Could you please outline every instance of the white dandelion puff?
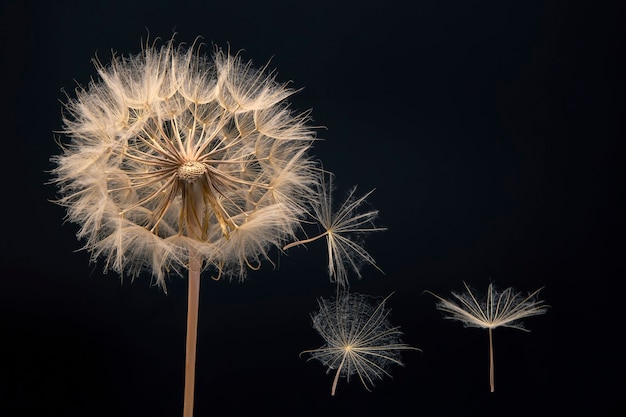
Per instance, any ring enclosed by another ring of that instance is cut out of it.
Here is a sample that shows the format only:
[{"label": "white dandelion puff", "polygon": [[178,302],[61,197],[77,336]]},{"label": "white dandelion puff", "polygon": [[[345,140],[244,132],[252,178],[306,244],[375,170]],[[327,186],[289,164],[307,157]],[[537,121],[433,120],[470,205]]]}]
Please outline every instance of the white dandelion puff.
[{"label": "white dandelion puff", "polygon": [[464,282],[466,293],[451,293],[456,300],[449,300],[432,293],[439,301],[435,307],[444,312],[446,318],[462,322],[467,327],[477,327],[489,329],[489,355],[490,365],[489,376],[491,393],[495,390],[493,343],[493,329],[500,327],[508,327],[528,331],[520,320],[525,318],[546,313],[549,306],[542,300],[538,300],[537,296],[543,287],[525,296],[511,288],[499,291],[490,283],[485,297],[480,299],[474,294],[468,285]]},{"label": "white dandelion puff", "polygon": [[72,139],[64,148],[64,153],[52,159],[57,164],[53,172],[60,191],[59,203],[67,207],[69,220],[82,226],[78,234],[89,251],[105,259],[105,267],[135,275],[144,268],[151,271],[163,287],[166,270],[186,269],[190,254],[198,258],[203,268],[212,267],[220,273],[243,278],[250,265],[267,256],[269,248],[282,246],[295,238],[294,231],[300,224],[311,188],[317,180],[314,164],[307,154],[314,137],[303,115],[292,115],[283,100],[293,92],[266,74],[217,49],[212,60],[199,55],[196,49],[175,47],[171,41],[161,48],[148,47],[138,56],[115,57],[109,66],[96,65],[102,81],[91,83],[87,89],[77,89],[77,98],[68,101],[64,133]]},{"label": "white dandelion puff", "polygon": [[325,341],[324,345],[317,349],[303,351],[300,355],[309,355],[308,360],[317,360],[327,367],[327,373],[335,372],[331,393],[334,397],[340,376],[349,381],[356,374],[366,390],[370,391],[376,380],[391,376],[389,370],[392,365],[403,365],[400,355],[401,350],[420,350],[402,342],[402,333],[398,326],[392,326],[388,318],[391,311],[385,308],[385,303],[391,295],[376,303],[372,296],[346,292],[338,294],[338,298],[331,300],[322,298],[318,299],[319,311],[312,315],[313,326]]},{"label": "white dandelion puff", "polygon": [[189,287],[185,397],[185,417],[192,414],[199,279],[202,270],[212,269],[217,276],[244,278],[248,270],[257,269],[264,260],[270,260],[269,251],[294,240],[316,187],[319,168],[308,153],[315,137],[308,123],[308,113],[294,114],[285,100],[295,91],[276,81],[274,73],[256,69],[240,57],[215,49],[211,58],[203,56],[197,47],[175,46],[173,39],[162,46],[146,45],[140,54],[126,57],[114,56],[108,66],[95,61],[99,78],[76,90],[76,98],[67,98],[62,133],[69,138],[61,154],[52,158],[55,167],[52,173],[59,190],[58,203],[66,207],[68,220],[79,225],[77,237],[83,241],[93,260],[104,259],[104,269],[137,276],[143,270],[149,270],[164,290],[166,274],[189,272]]},{"label": "white dandelion puff", "polygon": [[371,255],[365,250],[361,242],[364,234],[371,232],[387,230],[386,228],[374,226],[374,221],[378,215],[378,210],[373,210],[358,212],[361,207],[374,190],[370,191],[361,197],[356,197],[356,187],[352,188],[345,199],[335,212],[332,196],[333,190],[331,173],[328,181],[321,179],[318,186],[318,191],[315,195],[316,200],[312,202],[313,208],[313,218],[322,228],[323,232],[313,237],[293,242],[285,246],[285,250],[297,245],[307,244],[325,236],[327,245],[328,271],[331,282],[335,282],[343,288],[348,288],[348,270],[353,271],[361,279],[360,268],[365,261],[382,272]]}]

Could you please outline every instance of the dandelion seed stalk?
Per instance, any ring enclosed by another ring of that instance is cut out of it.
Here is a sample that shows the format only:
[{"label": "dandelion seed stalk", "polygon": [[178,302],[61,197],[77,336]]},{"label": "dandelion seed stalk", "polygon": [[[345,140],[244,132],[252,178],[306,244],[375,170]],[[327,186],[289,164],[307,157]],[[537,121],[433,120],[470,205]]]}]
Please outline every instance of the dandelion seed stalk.
[{"label": "dandelion seed stalk", "polygon": [[489,335],[489,374],[490,388],[491,392],[495,392],[495,377],[494,362],[493,339],[493,329],[489,327],[488,331]]},{"label": "dandelion seed stalk", "polygon": [[[341,362],[336,371],[331,390],[331,396],[334,396],[335,394],[339,378],[340,374],[341,376],[341,371],[346,360],[346,356],[345,354],[342,358]],[[348,346],[345,348],[347,352],[351,348]]]},{"label": "dandelion seed stalk", "polygon": [[195,261],[190,261],[190,265],[188,277],[189,282],[188,295],[187,327],[186,346],[184,398],[183,417],[192,417],[193,413],[195,386],[196,354],[197,344],[198,311],[199,305],[200,281],[200,266],[197,257]]}]

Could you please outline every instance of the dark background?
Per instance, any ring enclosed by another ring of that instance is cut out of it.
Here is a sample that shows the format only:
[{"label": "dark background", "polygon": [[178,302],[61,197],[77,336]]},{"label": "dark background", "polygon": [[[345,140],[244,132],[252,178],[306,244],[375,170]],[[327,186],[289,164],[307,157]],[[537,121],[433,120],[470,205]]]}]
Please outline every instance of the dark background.
[{"label": "dark background", "polygon": [[[261,66],[271,59],[280,81],[292,80],[294,87],[304,89],[291,99],[295,109],[313,109],[314,124],[325,126],[314,152],[336,175],[340,193],[357,183],[362,192],[377,188],[368,202],[380,211],[380,223],[390,230],[371,236],[365,244],[386,274],[365,267],[363,280],[352,280],[352,291],[384,297],[395,290],[388,303],[393,323],[402,326],[406,342],[423,350],[402,355],[406,366],[392,368],[393,379],[381,380],[370,394],[357,381],[341,381],[335,398],[330,396],[331,378],[319,364],[299,359],[298,352],[320,346],[322,341],[309,324],[318,297],[330,297],[335,289],[326,276],[324,248],[320,244],[290,251],[275,271],[269,266],[243,284],[202,280],[195,415],[358,416],[617,415],[624,410],[625,381],[624,366],[624,178],[622,142],[624,137],[624,7],[622,2],[542,1],[227,1],[112,1],[3,2],[0,8],[2,123],[2,262],[0,284],[0,416],[178,416],[182,414],[186,296],[186,281],[173,276],[166,296],[143,277],[132,283],[91,264],[75,238],[77,226],[63,223],[64,210],[47,201],[56,195],[49,182],[50,156],[59,152],[52,132],[61,127],[62,88],[72,94],[76,82],[84,86],[96,73],[90,60],[96,54],[107,63],[112,49],[121,54],[137,53],[147,35],[191,43],[200,34],[209,50],[213,44],[236,51]],[[552,307],[546,315],[525,320],[530,333],[505,328],[495,330],[496,393],[488,393],[488,332],[442,319],[426,289],[445,296],[466,282],[484,290],[491,280],[501,288],[512,286],[526,293],[545,285],[541,295]]]}]

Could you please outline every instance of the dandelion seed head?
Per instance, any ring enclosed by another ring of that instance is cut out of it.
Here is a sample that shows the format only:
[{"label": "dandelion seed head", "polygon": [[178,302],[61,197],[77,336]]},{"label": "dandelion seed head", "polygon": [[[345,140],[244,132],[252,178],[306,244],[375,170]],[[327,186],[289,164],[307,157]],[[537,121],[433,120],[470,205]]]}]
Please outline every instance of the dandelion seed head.
[{"label": "dandelion seed head", "polygon": [[95,63],[99,78],[76,90],[76,96],[67,100],[62,133],[70,140],[63,145],[63,154],[51,158],[56,165],[52,175],[59,188],[58,203],[66,207],[68,220],[79,225],[78,236],[95,259],[103,258],[105,268],[134,275],[145,269],[151,270],[161,286],[167,272],[187,268],[190,254],[200,259],[203,267],[217,270],[220,275],[243,278],[248,270],[269,257],[269,250],[293,239],[308,206],[317,182],[317,164],[308,154],[315,136],[308,124],[308,113],[294,114],[285,100],[295,91],[276,81],[276,75],[217,48],[211,57],[204,56],[197,45],[187,48],[172,39],[161,46],[145,46],[140,54],[122,57],[114,55],[110,64]]},{"label": "dandelion seed head", "polygon": [[318,349],[308,350],[302,353],[309,356],[309,360],[317,360],[327,367],[327,374],[335,370],[335,377],[331,393],[334,395],[339,378],[346,378],[348,383],[355,374],[366,389],[370,390],[376,380],[391,376],[389,372],[392,365],[402,365],[400,350],[420,350],[403,343],[400,328],[391,324],[388,317],[391,311],[385,308],[386,299],[377,301],[372,297],[361,294],[342,292],[337,299],[329,300],[322,298],[318,300],[320,310],[312,315],[313,327],[323,337],[325,344]]},{"label": "dandelion seed head", "polygon": [[453,292],[453,299],[444,299],[438,296],[437,308],[443,312],[447,318],[462,322],[465,326],[487,328],[508,327],[526,331],[521,320],[528,317],[544,314],[549,309],[544,301],[537,298],[541,288],[527,295],[521,293],[511,288],[500,290],[493,285],[489,284],[486,294],[480,298],[465,282],[466,291],[461,293]]},{"label": "dandelion seed head", "polygon": [[291,243],[283,249],[310,242],[325,237],[327,252],[327,270],[331,281],[336,283],[345,290],[349,286],[348,275],[350,271],[355,273],[357,277],[361,278],[361,267],[365,264],[369,264],[382,272],[371,255],[363,247],[364,236],[372,232],[386,230],[386,228],[375,226],[374,222],[378,215],[378,210],[361,211],[366,199],[372,194],[372,190],[360,197],[356,198],[356,187],[353,187],[339,207],[335,208],[333,204],[332,194],[333,190],[332,179],[332,173],[327,180],[322,172],[317,188],[316,198],[312,202],[312,217],[323,231],[319,235],[303,240]]},{"label": "dandelion seed head", "polygon": [[489,355],[490,359],[489,372],[490,390],[494,393],[495,385],[493,334],[493,329],[500,327],[508,327],[528,331],[520,320],[530,317],[546,313],[549,307],[543,300],[539,300],[537,296],[541,288],[525,296],[510,287],[500,291],[490,282],[486,294],[481,298],[464,282],[466,292],[458,293],[452,292],[454,299],[446,299],[434,294],[438,299],[437,308],[443,312],[446,318],[461,322],[467,327],[475,327],[488,329],[489,337]]}]

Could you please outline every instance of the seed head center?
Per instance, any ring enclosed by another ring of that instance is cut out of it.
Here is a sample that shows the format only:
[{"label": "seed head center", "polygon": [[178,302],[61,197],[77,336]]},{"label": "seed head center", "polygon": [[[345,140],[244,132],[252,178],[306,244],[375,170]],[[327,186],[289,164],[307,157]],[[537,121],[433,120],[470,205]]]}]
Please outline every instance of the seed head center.
[{"label": "seed head center", "polygon": [[202,176],[206,173],[207,169],[206,165],[200,162],[194,161],[189,161],[178,167],[177,173],[178,177],[181,181],[185,181],[188,183],[192,183]]}]

